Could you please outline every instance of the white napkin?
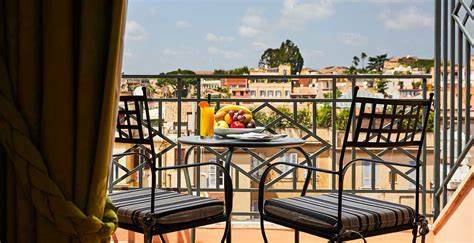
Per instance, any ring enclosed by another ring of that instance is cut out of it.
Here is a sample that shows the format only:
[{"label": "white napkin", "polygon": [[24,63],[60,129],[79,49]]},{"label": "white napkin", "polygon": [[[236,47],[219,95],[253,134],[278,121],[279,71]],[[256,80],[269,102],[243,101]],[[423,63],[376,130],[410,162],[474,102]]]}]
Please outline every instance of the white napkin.
[{"label": "white napkin", "polygon": [[268,140],[266,141],[273,140],[278,138],[282,138],[288,136],[285,134],[270,134],[260,133],[250,132],[252,133],[238,134],[231,134],[227,135],[228,137],[240,139],[251,140]]}]

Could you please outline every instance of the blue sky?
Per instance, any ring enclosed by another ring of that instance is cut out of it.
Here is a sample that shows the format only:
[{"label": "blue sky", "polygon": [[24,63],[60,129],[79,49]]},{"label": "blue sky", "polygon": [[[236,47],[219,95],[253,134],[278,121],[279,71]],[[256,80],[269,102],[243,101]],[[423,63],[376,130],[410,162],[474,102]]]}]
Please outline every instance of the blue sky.
[{"label": "blue sky", "polygon": [[365,51],[369,56],[387,53],[391,56],[408,55],[433,57],[433,23],[434,3],[428,0],[246,0],[129,0],[128,5],[123,71],[129,74],[154,74],[174,70],[178,68],[197,70],[229,69],[246,65],[252,67],[256,66],[261,55],[266,48],[279,46],[282,41],[289,39],[298,45],[305,61],[304,67],[318,68],[333,65],[350,65],[353,56]]}]

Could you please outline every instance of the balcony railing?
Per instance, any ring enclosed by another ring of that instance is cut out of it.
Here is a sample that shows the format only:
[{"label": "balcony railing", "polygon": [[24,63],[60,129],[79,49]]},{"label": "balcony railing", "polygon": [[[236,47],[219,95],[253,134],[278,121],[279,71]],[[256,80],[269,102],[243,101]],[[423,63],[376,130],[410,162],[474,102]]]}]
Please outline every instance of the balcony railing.
[{"label": "balcony railing", "polygon": [[[123,75],[123,80],[168,80],[175,88],[169,97],[152,98],[149,105],[157,110],[151,114],[155,120],[153,136],[161,143],[157,152],[158,166],[163,166],[168,162],[183,164],[183,146],[176,141],[177,137],[192,134],[199,134],[199,113],[196,103],[205,99],[204,90],[200,90],[202,80],[211,79],[242,78],[250,81],[287,82],[302,78],[312,80],[316,83],[325,81],[331,88],[330,93],[322,98],[277,97],[273,98],[213,98],[216,109],[227,104],[241,104],[251,107],[258,126],[264,126],[267,131],[274,133],[279,131],[276,126],[284,127],[283,132],[293,132],[293,136],[298,136],[309,142],[304,148],[309,152],[314,165],[335,170],[340,142],[338,138],[339,130],[335,124],[348,119],[341,115],[338,119],[338,112],[344,109],[350,101],[350,97],[337,97],[337,85],[345,84],[350,87],[366,85],[376,81],[384,80],[394,82],[411,80],[421,82],[421,98],[427,98],[428,82],[431,76],[427,74],[411,75],[371,75],[192,75]],[[404,170],[391,166],[371,164],[369,168],[359,169],[354,165],[351,170],[350,182],[347,190],[356,193],[372,194],[390,200],[403,203],[405,199],[412,200],[409,196],[414,196],[414,187],[413,170]],[[257,214],[256,209],[252,207],[253,194],[258,190],[259,171],[271,163],[280,160],[287,150],[269,151],[260,151],[243,149],[248,158],[246,163],[235,161],[231,164],[236,200],[243,198],[240,203],[247,204],[234,210],[236,216],[251,217]],[[423,149],[422,158],[423,164],[421,178],[421,212],[430,218],[437,209],[432,208],[433,193],[440,190],[432,185],[440,185],[440,166],[435,166],[440,161],[433,161],[433,153],[440,149],[440,143],[433,140],[433,136],[429,136]],[[297,193],[302,176],[292,169],[279,168],[269,184],[274,195]],[[352,149],[350,158],[362,157],[381,158],[385,156],[396,156],[400,162],[413,160],[412,152],[402,148],[378,150],[365,149]],[[217,182],[202,186],[200,169],[191,172],[191,191],[196,194],[222,192],[222,187]],[[324,178],[314,174],[309,193],[322,193],[335,191],[337,187],[335,176]],[[182,174],[179,172],[171,177],[163,174],[158,174],[158,185],[178,190],[185,191],[187,186],[182,179]],[[205,147],[194,150],[194,162],[201,162],[204,158],[225,161],[226,151]],[[113,171],[114,179],[121,178],[123,167],[116,166]],[[258,120],[261,113],[273,113],[273,119],[264,121]],[[137,186],[143,186],[145,172],[139,171]],[[322,120],[320,111],[326,109],[326,120]],[[435,115],[440,113],[439,106],[435,106]],[[326,126],[324,121],[333,125]],[[398,199],[394,197],[389,195],[398,195]],[[254,161],[251,166],[248,160]],[[218,175],[213,178],[218,181]],[[304,162],[297,160],[298,164]]]}]

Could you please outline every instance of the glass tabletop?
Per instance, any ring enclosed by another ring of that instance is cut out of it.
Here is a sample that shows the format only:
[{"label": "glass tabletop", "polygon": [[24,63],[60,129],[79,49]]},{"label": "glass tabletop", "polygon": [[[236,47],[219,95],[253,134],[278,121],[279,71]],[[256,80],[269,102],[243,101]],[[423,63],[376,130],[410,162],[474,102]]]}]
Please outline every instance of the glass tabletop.
[{"label": "glass tabletop", "polygon": [[184,136],[177,139],[181,144],[190,145],[200,146],[217,147],[226,147],[249,148],[276,147],[294,147],[303,145],[305,142],[305,140],[298,138],[280,138],[269,141],[245,141],[236,139],[212,137],[213,138],[202,138],[199,136]]}]

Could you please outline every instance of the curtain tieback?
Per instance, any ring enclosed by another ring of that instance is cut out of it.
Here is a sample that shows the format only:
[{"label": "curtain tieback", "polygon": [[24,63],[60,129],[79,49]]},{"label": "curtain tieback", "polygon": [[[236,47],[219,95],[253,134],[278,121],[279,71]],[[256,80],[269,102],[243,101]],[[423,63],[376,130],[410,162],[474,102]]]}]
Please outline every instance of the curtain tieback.
[{"label": "curtain tieback", "polygon": [[6,99],[4,95],[0,93],[0,140],[6,152],[8,157],[7,161],[11,162],[16,175],[16,179],[25,193],[36,209],[42,216],[50,220],[60,231],[78,238],[85,243],[90,239],[105,239],[111,236],[117,228],[118,220],[114,207],[110,200],[106,200],[103,218],[100,219],[93,215],[89,216],[85,214],[71,201],[65,198],[62,192],[49,176],[41,153],[31,141],[28,127],[25,121],[13,103]]}]

